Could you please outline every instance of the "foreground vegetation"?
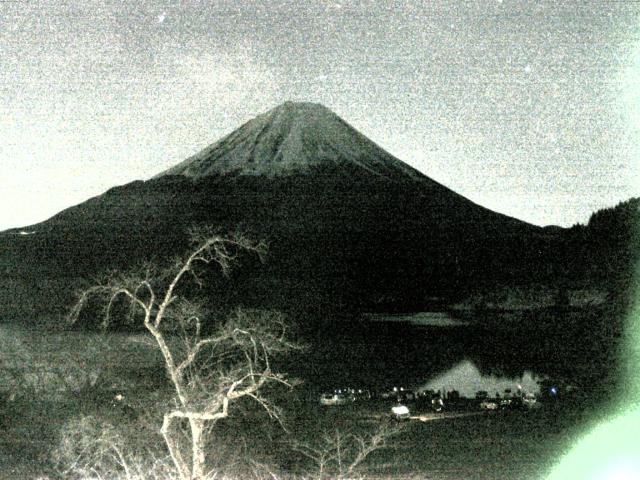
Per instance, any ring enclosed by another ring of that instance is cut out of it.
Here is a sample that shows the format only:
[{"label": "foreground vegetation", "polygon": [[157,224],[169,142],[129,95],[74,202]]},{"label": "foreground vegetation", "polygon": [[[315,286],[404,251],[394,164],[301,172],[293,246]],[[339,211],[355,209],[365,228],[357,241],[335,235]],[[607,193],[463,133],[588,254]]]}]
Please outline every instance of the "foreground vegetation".
[{"label": "foreground vegetation", "polygon": [[[494,479],[541,478],[570,446],[572,441],[593,418],[594,413],[575,404],[548,404],[532,412],[488,412],[456,418],[434,415],[432,421],[411,420],[400,425],[400,431],[388,430],[388,405],[362,404],[329,408],[319,406],[316,397],[309,397],[304,386],[291,392],[272,392],[283,410],[282,425],[270,418],[265,411],[248,402],[243,402],[233,414],[216,425],[206,449],[211,478],[327,478],[338,478],[340,471],[336,459],[337,444],[341,445],[344,474],[362,450],[373,443],[373,436],[383,434],[383,442],[356,465],[355,475],[372,478]],[[0,478],[31,479],[43,474],[52,478],[156,478],[161,479],[178,478],[160,433],[164,404],[172,394],[170,386],[162,383],[152,388],[140,387],[123,391],[99,387],[49,398],[44,394],[23,393],[2,405],[3,428],[0,434]],[[88,335],[64,333],[67,352],[84,350],[78,347]],[[114,397],[121,391],[124,403],[114,403]],[[130,340],[119,337],[125,348]]]},{"label": "foreground vegetation", "polygon": [[[32,479],[44,474],[50,478],[178,478],[160,432],[166,407],[174,394],[165,372],[163,359],[156,348],[142,334],[36,330],[4,325],[0,329],[3,387],[0,406],[3,427],[0,431],[0,478]],[[316,366],[334,370],[348,367],[348,363],[335,364],[329,352],[342,357],[346,351],[354,363],[351,369],[360,369],[363,364],[386,371],[392,363],[380,356],[382,345],[396,345],[399,338],[418,338],[421,332],[383,325],[366,339],[384,333],[377,346],[357,336],[362,326],[347,329],[347,334],[328,333],[299,357],[277,364],[277,368],[293,368],[306,361],[304,383],[292,389],[270,388],[264,392],[281,410],[281,424],[254,402],[241,401],[226,419],[216,425],[205,448],[210,473],[217,478],[318,478],[317,451],[335,450],[335,438],[347,439],[353,447],[356,437],[370,443],[390,411],[387,403],[369,403],[323,409],[318,402],[318,392],[327,386],[313,383],[330,377],[316,377]],[[443,414],[428,422],[412,420],[403,424],[400,433],[386,437],[384,448],[373,451],[357,465],[356,475],[370,478],[495,479],[541,479],[590,425],[608,411],[590,398],[599,390],[607,390],[605,379],[599,372],[589,395],[572,402],[548,403],[538,410],[529,412],[487,412],[450,419]],[[389,354],[393,359],[409,348],[403,355],[413,364],[418,356],[428,357],[434,351],[421,349],[417,342],[392,349]],[[500,345],[514,341],[495,326],[490,336]],[[606,355],[594,356],[583,335],[578,342],[593,361],[601,364]],[[472,335],[474,343],[488,337],[464,328],[451,335]],[[330,478],[338,472],[336,465],[328,465],[323,472]],[[530,362],[523,345],[516,344],[513,350]],[[352,349],[355,342],[367,345],[372,354]],[[541,335],[553,339],[555,330],[543,327]],[[571,370],[573,377],[583,369],[595,370],[586,366]],[[561,337],[570,359],[572,347]],[[551,357],[553,362],[566,363],[565,357]],[[613,375],[617,370],[616,364],[609,364]],[[597,345],[608,340],[597,336]],[[438,329],[430,329],[431,335],[438,335]],[[578,321],[575,330],[584,331]],[[527,332],[528,340],[536,338]]]},{"label": "foreground vegetation", "polygon": [[[172,395],[158,352],[138,334],[29,330],[3,326],[0,338],[5,342],[1,351],[8,354],[10,343],[31,355],[13,374],[28,378],[33,374],[40,379],[38,383],[15,384],[13,399],[8,391],[3,392],[1,408],[3,427],[0,432],[0,478],[31,479],[44,474],[51,478],[86,478],[89,473],[95,478],[136,478],[137,473],[144,472],[143,478],[177,478],[160,432],[164,406]],[[416,419],[402,424],[402,431],[386,439],[386,448],[374,451],[358,465],[357,474],[372,477],[455,479],[465,478],[490,479],[541,478],[571,445],[574,438],[602,413],[597,406],[586,408],[582,403],[560,403],[529,412],[500,412],[422,422]],[[310,381],[291,390],[271,390],[266,393],[282,408],[282,425],[270,418],[264,410],[250,402],[242,402],[228,418],[218,424],[206,449],[208,465],[217,478],[289,478],[311,478],[319,472],[317,462],[300,451],[306,449],[327,450],[327,439],[354,434],[366,440],[377,432],[389,410],[387,404],[357,404],[336,408],[324,408],[319,405],[314,385]],[[86,382],[67,382],[62,374],[71,371],[86,371]],[[35,359],[49,358],[49,369]],[[124,396],[124,402],[113,402],[118,393]]]}]

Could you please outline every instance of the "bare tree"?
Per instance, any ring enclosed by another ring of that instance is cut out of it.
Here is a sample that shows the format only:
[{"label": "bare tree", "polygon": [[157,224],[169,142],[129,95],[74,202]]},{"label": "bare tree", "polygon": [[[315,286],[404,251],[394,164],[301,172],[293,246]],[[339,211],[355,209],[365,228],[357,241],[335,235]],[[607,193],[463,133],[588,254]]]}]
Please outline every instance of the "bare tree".
[{"label": "bare tree", "polygon": [[[228,237],[221,236],[208,228],[191,232],[193,243],[189,254],[163,269],[150,265],[129,274],[112,274],[104,281],[81,292],[69,318],[76,321],[91,299],[98,296],[104,303],[104,326],[108,325],[117,306],[123,298],[129,307],[129,318],[133,321],[141,321],[162,354],[168,376],[175,393],[174,404],[165,412],[161,432],[181,480],[203,479],[206,475],[205,447],[212,425],[228,416],[230,405],[242,398],[252,398],[273,417],[278,418],[279,412],[260,391],[266,384],[275,382],[290,386],[290,382],[282,375],[272,371],[270,358],[298,347],[287,338],[287,330],[282,316],[277,312],[249,310],[237,310],[225,321],[218,325],[212,333],[206,334],[203,319],[207,311],[201,303],[187,300],[183,294],[189,291],[188,284],[201,285],[208,265],[217,265],[224,275],[229,271],[241,251],[249,251],[261,256],[265,253],[265,244],[254,242],[240,234]],[[179,440],[184,421],[189,426],[190,452],[184,451]]]},{"label": "bare tree", "polygon": [[308,478],[316,480],[354,478],[355,473],[369,455],[375,451],[388,447],[388,440],[400,432],[400,427],[396,425],[391,426],[387,423],[383,423],[371,434],[359,434],[337,430],[332,433],[325,432],[315,443],[293,443],[292,448],[313,462],[314,470],[308,474]]}]

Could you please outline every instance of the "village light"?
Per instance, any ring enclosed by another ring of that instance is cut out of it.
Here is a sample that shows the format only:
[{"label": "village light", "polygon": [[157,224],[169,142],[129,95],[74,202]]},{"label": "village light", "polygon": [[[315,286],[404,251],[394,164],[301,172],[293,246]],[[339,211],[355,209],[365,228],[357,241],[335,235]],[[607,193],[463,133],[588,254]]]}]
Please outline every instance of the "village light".
[{"label": "village light", "polygon": [[396,415],[407,415],[409,414],[409,410],[407,406],[403,405],[398,405],[400,406],[396,406],[392,407],[392,412]]}]

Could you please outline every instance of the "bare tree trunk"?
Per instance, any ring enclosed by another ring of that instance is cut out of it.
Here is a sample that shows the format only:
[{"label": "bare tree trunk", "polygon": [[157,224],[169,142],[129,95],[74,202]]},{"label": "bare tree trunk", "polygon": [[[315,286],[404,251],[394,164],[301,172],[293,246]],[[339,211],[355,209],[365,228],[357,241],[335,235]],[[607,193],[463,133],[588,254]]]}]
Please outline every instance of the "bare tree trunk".
[{"label": "bare tree trunk", "polygon": [[[197,302],[190,302],[182,296],[182,278],[192,273],[196,283],[200,284],[197,265],[217,264],[226,275],[239,250],[249,250],[262,255],[265,244],[252,242],[239,234],[227,239],[218,235],[210,227],[191,233],[196,245],[189,256],[162,270],[148,264],[138,271],[110,275],[101,283],[82,291],[76,304],[70,312],[70,318],[75,322],[92,297],[102,297],[106,304],[103,325],[108,326],[113,309],[121,297],[130,301],[130,320],[134,320],[141,309],[144,313],[143,325],[153,337],[163,357],[166,369],[177,398],[164,416],[161,431],[180,480],[204,480],[207,474],[205,449],[207,434],[205,426],[228,416],[228,405],[243,397],[253,398],[273,417],[278,418],[277,412],[259,392],[265,383],[270,382],[291,386],[282,375],[274,374],[270,367],[270,356],[299,348],[285,337],[286,326],[280,315],[274,312],[253,312],[249,314],[239,309],[213,334],[202,337],[202,319],[206,317],[206,309]],[[237,362],[217,372],[200,365],[200,361],[217,366],[216,359],[237,358]],[[190,424],[191,455],[180,448],[186,446],[179,427],[184,425],[186,419]],[[173,330],[183,336],[184,344],[179,346],[171,342]]]},{"label": "bare tree trunk", "polygon": [[192,469],[191,480],[203,480],[205,476],[205,452],[204,448],[205,438],[203,437],[204,423],[206,423],[202,420],[190,418],[189,421],[191,429],[192,447]]},{"label": "bare tree trunk", "polygon": [[170,414],[165,414],[161,432],[164,438],[171,457],[178,471],[181,480],[190,480],[191,476],[189,468],[187,464],[184,460],[181,454],[179,445],[177,443],[178,436],[171,431],[171,426],[173,419]]}]

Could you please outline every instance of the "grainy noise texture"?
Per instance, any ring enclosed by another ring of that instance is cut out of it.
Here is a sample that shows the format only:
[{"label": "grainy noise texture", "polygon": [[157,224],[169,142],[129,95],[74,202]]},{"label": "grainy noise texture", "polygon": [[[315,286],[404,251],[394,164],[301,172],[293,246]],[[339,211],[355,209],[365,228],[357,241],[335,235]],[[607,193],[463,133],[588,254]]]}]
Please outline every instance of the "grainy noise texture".
[{"label": "grainy noise texture", "polygon": [[640,151],[640,39],[638,35],[640,4],[634,1],[593,0],[541,1],[506,0],[354,1],[221,1],[177,0],[133,2],[110,0],[1,0],[0,7],[0,178],[3,203],[0,209],[0,229],[32,224],[115,185],[157,174],[198,151],[251,118],[287,100],[322,103],[401,160],[479,204],[537,225],[586,223],[590,213],[637,194]]}]

